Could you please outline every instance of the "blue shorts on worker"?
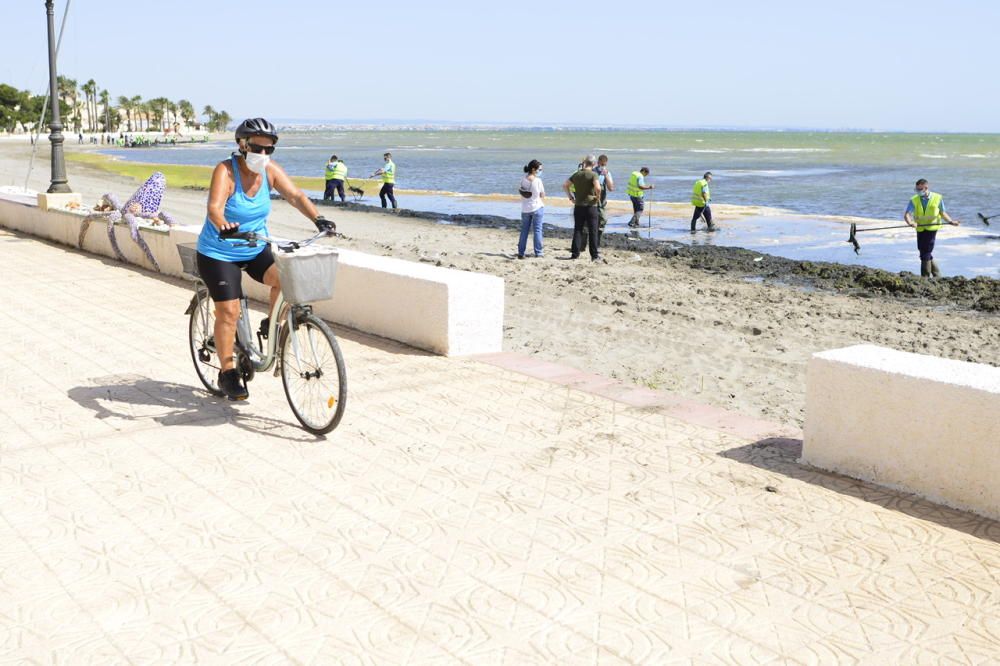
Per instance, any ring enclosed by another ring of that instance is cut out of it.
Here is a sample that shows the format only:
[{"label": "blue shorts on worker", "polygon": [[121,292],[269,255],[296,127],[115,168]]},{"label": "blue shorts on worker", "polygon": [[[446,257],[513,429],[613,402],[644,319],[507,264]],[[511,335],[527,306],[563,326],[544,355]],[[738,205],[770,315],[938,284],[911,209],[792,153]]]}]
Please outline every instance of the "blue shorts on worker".
[{"label": "blue shorts on worker", "polygon": [[644,209],[644,198],[632,196],[630,195],[629,197],[631,201],[634,213],[641,213]]}]

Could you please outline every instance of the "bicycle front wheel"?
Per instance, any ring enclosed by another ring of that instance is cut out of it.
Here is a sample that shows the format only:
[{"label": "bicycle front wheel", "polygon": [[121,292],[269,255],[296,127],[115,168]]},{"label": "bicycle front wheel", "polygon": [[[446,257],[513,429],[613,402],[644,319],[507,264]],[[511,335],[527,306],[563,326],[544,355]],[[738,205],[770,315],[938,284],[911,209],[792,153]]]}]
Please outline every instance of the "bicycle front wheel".
[{"label": "bicycle front wheel", "polygon": [[197,290],[190,307],[189,334],[189,345],[196,373],[203,384],[212,395],[219,396],[224,395],[217,383],[220,365],[214,342],[214,332],[215,318],[214,303],[206,290],[202,288]]},{"label": "bicycle front wheel", "polygon": [[323,321],[314,315],[308,314],[298,319],[295,331],[284,327],[279,348],[282,381],[287,400],[295,416],[306,430],[315,434],[325,434],[337,427],[344,413],[347,392],[346,371],[341,351],[334,335]]}]

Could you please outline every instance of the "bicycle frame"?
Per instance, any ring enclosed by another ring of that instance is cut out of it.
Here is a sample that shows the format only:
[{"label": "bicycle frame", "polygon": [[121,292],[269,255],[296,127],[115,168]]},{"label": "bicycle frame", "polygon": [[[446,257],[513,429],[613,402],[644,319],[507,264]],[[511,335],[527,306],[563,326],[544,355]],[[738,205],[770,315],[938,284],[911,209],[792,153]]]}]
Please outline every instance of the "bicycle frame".
[{"label": "bicycle frame", "polygon": [[[247,356],[255,372],[267,372],[274,366],[274,376],[278,375],[280,368],[275,362],[277,358],[277,342],[283,326],[287,326],[289,331],[296,330],[295,320],[302,315],[313,312],[310,305],[290,305],[285,300],[281,291],[269,313],[269,325],[267,335],[266,353],[256,343],[250,321],[248,300],[245,295],[240,298],[240,315],[237,321],[236,334],[239,351]],[[207,285],[199,276],[195,281],[196,296],[186,314],[190,314],[194,306],[204,304],[206,311],[202,321],[207,323],[209,319],[207,310],[209,299],[197,299],[197,293],[203,290],[207,293]],[[247,241],[252,244],[264,242],[281,246],[282,241],[261,235],[252,235]],[[290,243],[296,247],[309,244],[328,234],[321,232],[301,243]],[[293,351],[297,361],[301,362],[299,343],[297,337],[292,336]],[[206,340],[215,332],[203,331]],[[312,349],[314,356],[317,350]]]}]

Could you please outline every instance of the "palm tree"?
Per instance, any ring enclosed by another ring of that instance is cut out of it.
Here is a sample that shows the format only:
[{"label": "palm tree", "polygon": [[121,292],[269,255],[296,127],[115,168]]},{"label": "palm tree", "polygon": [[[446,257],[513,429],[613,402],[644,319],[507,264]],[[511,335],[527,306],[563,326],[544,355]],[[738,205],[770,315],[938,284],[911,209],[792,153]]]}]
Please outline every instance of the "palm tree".
[{"label": "palm tree", "polygon": [[225,131],[226,128],[232,120],[231,116],[226,112],[226,111],[222,110],[217,113],[216,118],[216,131]]},{"label": "palm tree", "polygon": [[216,118],[217,113],[211,105],[206,105],[203,109],[202,113],[207,119],[205,124],[209,132],[214,130],[213,129]]},{"label": "palm tree", "polygon": [[171,121],[170,125],[171,129],[178,129],[178,115],[177,117],[178,110],[178,106],[175,102],[168,101],[167,108],[171,115]]},{"label": "palm tree", "polygon": [[143,103],[141,96],[137,95],[130,98],[130,104],[135,114],[135,131],[141,131],[141,115]]},{"label": "palm tree", "polygon": [[57,92],[61,105],[64,104],[68,107],[68,111],[66,115],[66,122],[71,125],[74,120],[74,116],[76,109],[75,104],[77,85],[77,81],[61,75],[57,77]]},{"label": "palm tree", "polygon": [[120,111],[124,111],[126,113],[127,131],[132,132],[131,103],[130,97],[122,96],[117,97],[117,104]]},{"label": "palm tree", "polygon": [[179,112],[183,120],[184,124],[190,127],[193,123],[195,119],[195,111],[193,106],[190,101],[183,99],[177,102]]},{"label": "palm tree", "polygon": [[100,93],[100,101],[104,109],[104,131],[108,132],[112,131],[111,122],[111,117],[109,105],[110,105],[110,96],[108,90],[102,90]]},{"label": "palm tree", "polygon": [[96,99],[97,85],[93,79],[90,79],[80,87],[85,96],[85,102],[88,118],[88,130],[92,132],[96,130],[97,103]]}]

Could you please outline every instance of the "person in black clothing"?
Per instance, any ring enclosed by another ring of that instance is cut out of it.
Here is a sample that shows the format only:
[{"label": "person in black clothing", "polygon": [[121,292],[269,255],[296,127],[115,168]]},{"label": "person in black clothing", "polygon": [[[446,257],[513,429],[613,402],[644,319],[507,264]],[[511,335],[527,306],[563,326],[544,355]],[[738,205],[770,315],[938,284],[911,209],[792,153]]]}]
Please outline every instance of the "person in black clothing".
[{"label": "person in black clothing", "polygon": [[593,155],[588,155],[584,160],[580,169],[566,180],[563,187],[570,201],[574,202],[574,232],[571,247],[571,255],[573,259],[578,258],[583,248],[589,245],[590,254],[592,261],[602,261],[599,251],[599,208],[602,190],[598,175],[593,171],[597,161]]}]

